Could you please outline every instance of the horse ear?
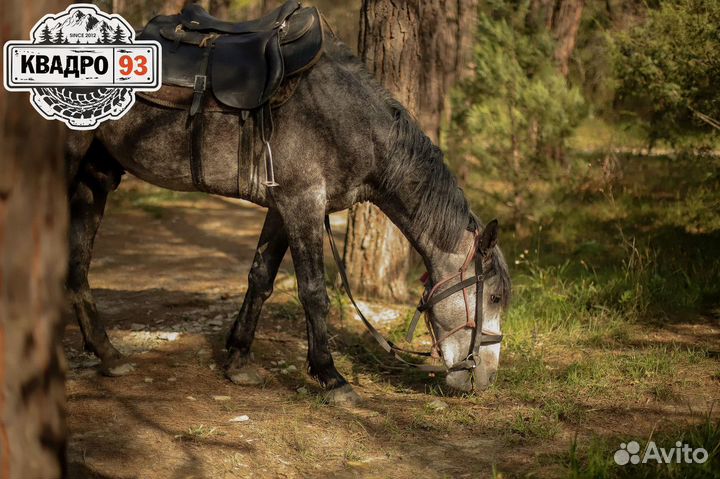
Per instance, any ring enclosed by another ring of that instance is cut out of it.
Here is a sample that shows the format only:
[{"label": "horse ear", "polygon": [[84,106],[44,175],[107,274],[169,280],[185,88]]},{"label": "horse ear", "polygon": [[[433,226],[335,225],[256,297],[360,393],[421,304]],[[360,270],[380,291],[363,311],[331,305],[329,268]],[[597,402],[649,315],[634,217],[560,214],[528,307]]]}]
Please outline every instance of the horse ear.
[{"label": "horse ear", "polygon": [[483,230],[481,234],[479,245],[479,249],[483,254],[489,251],[496,246],[498,239],[499,226],[497,219],[494,219],[486,225]]}]

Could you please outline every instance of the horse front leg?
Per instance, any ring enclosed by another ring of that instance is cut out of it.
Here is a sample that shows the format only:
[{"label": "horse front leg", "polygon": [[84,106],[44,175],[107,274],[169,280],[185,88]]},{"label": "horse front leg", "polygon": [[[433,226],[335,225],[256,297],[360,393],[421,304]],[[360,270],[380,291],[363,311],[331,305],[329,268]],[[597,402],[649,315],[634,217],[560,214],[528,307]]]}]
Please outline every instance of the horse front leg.
[{"label": "horse front leg", "polygon": [[336,368],[329,347],[327,328],[327,318],[330,307],[330,303],[325,284],[323,242],[323,223],[325,212],[325,204],[316,200],[323,195],[313,191],[305,191],[305,198],[286,198],[277,204],[284,221],[297,279],[299,295],[305,313],[307,326],[309,374],[317,379],[327,391],[326,398],[330,403],[354,403],[360,399]]},{"label": "horse front leg", "polygon": [[111,344],[102,321],[98,313],[95,301],[88,282],[88,277],[94,240],[104,213],[108,193],[119,185],[122,170],[107,159],[94,158],[95,153],[92,147],[87,157],[80,166],[70,191],[69,266],[67,282],[69,301],[81,329],[85,349],[95,354],[101,361],[100,371],[105,375],[116,376],[132,371],[132,366],[125,362],[117,349]]},{"label": "horse front leg", "polygon": [[274,281],[283,258],[288,247],[288,242],[282,219],[277,210],[271,209],[267,213],[254,258],[248,277],[248,288],[243,303],[229,335],[226,344],[228,351],[228,360],[225,366],[225,375],[233,382],[240,385],[257,385],[262,383],[262,379],[255,368],[248,366],[252,358],[251,347],[263,304],[272,294]]}]

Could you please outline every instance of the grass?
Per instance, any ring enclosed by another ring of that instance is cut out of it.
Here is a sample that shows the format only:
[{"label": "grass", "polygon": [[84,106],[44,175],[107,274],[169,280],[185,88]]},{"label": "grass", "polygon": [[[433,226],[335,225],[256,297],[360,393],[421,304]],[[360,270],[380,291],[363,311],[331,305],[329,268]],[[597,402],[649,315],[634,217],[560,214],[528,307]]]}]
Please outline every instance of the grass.
[{"label": "grass", "polygon": [[[717,467],[718,424],[714,416],[703,419],[708,396],[716,399],[720,376],[714,344],[700,334],[680,335],[675,327],[707,326],[707,317],[720,317],[720,214],[716,192],[720,190],[720,167],[716,159],[683,157],[640,157],[621,155],[613,178],[603,178],[602,164],[579,154],[574,160],[590,163],[576,178],[572,164],[564,181],[545,186],[548,200],[531,211],[530,235],[504,230],[500,241],[510,264],[514,287],[513,304],[503,321],[504,340],[497,383],[482,395],[460,395],[447,389],[442,379],[399,366],[376,347],[354,319],[346,298],[334,291],[331,327],[332,346],[339,370],[352,382],[372,390],[379,404],[377,418],[364,424],[373,440],[391,445],[418,438],[427,443],[478,438],[499,443],[504,451],[538,451],[537,460],[523,470],[511,460],[497,463],[492,476],[506,477],[549,470],[568,477],[711,477]],[[611,458],[621,442],[635,439],[645,444],[650,437],[665,445],[681,439],[716,451],[706,466],[694,468],[658,466],[618,467]],[[316,463],[327,453],[314,432],[294,423],[277,431],[273,444],[302,464]],[[365,435],[352,433],[354,426],[344,423],[343,440],[335,452],[342,463],[355,464],[376,454]],[[305,377],[308,394],[292,394],[287,403],[311,411],[314,417],[323,418],[339,413],[324,403],[315,383]],[[293,292],[290,299],[270,303],[263,314],[302,331],[303,311]],[[193,199],[179,194],[129,192],[121,203],[153,213],[154,205]],[[480,193],[469,188],[474,209],[484,218],[504,215],[503,207],[482,204]],[[382,331],[401,345],[410,317],[409,312]],[[200,425],[181,436],[197,441],[220,432]],[[439,397],[450,406],[442,410],[429,409],[426,404]],[[429,337],[421,321],[415,345]],[[280,381],[294,389],[298,378],[283,376]],[[671,423],[680,417],[689,419],[681,428]],[[702,412],[683,411],[695,404]]]},{"label": "grass", "polygon": [[[576,478],[648,478],[669,479],[720,478],[720,422],[708,416],[702,423],[647,438],[620,438],[590,441],[585,447],[575,438],[563,460],[568,467],[569,477]],[[676,443],[688,444],[692,449],[703,448],[708,452],[708,460],[702,464],[692,463],[659,463],[651,459],[647,462],[635,465],[631,464],[620,466],[615,463],[613,456],[620,444],[633,439],[641,443],[640,458],[644,455],[646,445],[652,440],[661,448],[669,450],[676,447]]]},{"label": "grass", "polygon": [[202,424],[197,426],[189,427],[185,433],[175,436],[176,439],[184,440],[197,441],[201,441],[208,438],[216,436],[222,436],[226,434],[222,431],[221,431],[216,427],[208,427]]}]

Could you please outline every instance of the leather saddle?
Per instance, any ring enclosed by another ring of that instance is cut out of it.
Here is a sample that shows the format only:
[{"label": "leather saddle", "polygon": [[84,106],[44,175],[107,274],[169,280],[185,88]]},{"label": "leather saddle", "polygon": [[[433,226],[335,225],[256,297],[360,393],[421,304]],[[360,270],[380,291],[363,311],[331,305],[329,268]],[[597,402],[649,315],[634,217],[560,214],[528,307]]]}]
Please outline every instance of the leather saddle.
[{"label": "leather saddle", "polygon": [[223,21],[213,17],[197,4],[191,4],[178,15],[154,17],[137,38],[157,40],[162,46],[162,72],[164,84],[193,88],[195,93],[190,116],[201,110],[203,93],[209,88],[220,104],[235,109],[248,111],[257,109],[268,103],[280,86],[283,80],[312,66],[321,54],[323,39],[322,23],[317,8],[302,8],[297,0],[289,0],[280,7],[259,19],[237,23]]}]

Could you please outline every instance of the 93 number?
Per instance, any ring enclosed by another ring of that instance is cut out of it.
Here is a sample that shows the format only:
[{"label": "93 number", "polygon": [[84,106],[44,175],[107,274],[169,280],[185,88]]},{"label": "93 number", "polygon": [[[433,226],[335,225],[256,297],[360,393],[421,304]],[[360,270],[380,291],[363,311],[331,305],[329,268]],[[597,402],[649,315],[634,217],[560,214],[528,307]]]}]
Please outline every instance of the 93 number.
[{"label": "93 number", "polygon": [[147,62],[147,58],[143,55],[138,55],[133,58],[128,55],[124,55],[119,58],[120,71],[119,71],[122,76],[128,76],[134,73],[139,76],[142,76],[148,73]]}]

